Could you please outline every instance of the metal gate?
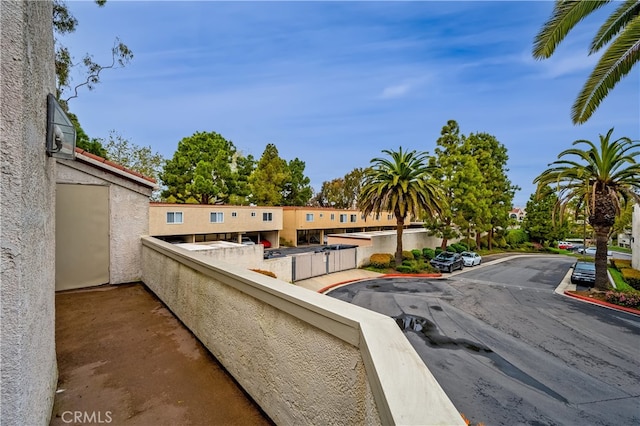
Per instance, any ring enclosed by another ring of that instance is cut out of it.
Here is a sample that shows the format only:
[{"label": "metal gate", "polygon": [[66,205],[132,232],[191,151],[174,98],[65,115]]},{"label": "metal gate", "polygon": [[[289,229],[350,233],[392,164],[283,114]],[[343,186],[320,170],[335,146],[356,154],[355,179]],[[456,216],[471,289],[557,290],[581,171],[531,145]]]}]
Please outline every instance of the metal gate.
[{"label": "metal gate", "polygon": [[334,245],[336,246],[325,246],[322,251],[298,254],[292,256],[292,280],[297,281],[344,270],[355,269],[357,264],[356,251],[356,246]]}]

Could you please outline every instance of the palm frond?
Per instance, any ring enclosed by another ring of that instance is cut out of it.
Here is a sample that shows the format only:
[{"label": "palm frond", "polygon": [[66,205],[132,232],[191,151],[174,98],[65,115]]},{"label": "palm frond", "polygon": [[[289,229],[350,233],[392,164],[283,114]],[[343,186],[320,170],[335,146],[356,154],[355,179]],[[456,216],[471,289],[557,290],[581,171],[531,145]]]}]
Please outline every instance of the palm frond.
[{"label": "palm frond", "polygon": [[552,15],[535,38],[533,52],[533,57],[537,59],[542,59],[549,58],[554,52],[559,43],[563,40],[573,27],[593,12],[606,4],[610,2],[610,0],[602,1],[557,1],[554,8]]},{"label": "palm frond", "polygon": [[572,119],[575,124],[581,124],[587,121],[610,91],[632,68],[640,59],[640,16],[636,16],[626,27],[623,31],[606,50],[584,85],[572,108]]},{"label": "palm frond", "polygon": [[590,55],[598,51],[623,29],[629,23],[640,15],[640,0],[627,0],[617,8],[614,12],[600,28],[592,42],[590,50]]}]

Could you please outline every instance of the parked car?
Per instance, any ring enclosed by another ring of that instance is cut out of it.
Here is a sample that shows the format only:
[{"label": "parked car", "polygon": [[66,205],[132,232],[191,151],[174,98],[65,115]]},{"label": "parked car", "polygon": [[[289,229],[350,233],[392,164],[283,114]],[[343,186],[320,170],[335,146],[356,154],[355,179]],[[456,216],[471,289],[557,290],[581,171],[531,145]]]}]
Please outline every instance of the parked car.
[{"label": "parked car", "polygon": [[480,265],[482,259],[480,255],[474,252],[466,252],[466,251],[461,253],[461,258],[462,256],[464,266],[471,266]]},{"label": "parked car", "polygon": [[260,244],[262,244],[264,248],[269,248],[273,245],[269,241],[265,239],[261,239],[259,243]]},{"label": "parked car", "polygon": [[571,277],[571,282],[574,284],[585,284],[588,286],[593,286],[595,282],[595,264],[591,262],[579,261],[575,263]]},{"label": "parked car", "polygon": [[[581,253],[587,255],[595,256],[597,249],[596,247],[587,247],[585,250],[584,248],[578,251]],[[612,251],[608,250],[607,252],[607,256],[612,256]]]},{"label": "parked car", "polygon": [[570,249],[575,252],[581,253],[584,248],[584,245],[582,244],[576,243],[578,244],[573,244],[573,247]]},{"label": "parked car", "polygon": [[559,241],[558,244],[558,248],[561,249],[569,250],[573,249],[574,245],[570,242],[564,241]]},{"label": "parked car", "polygon": [[264,259],[268,259],[282,257],[286,256],[279,251],[275,250],[267,250],[269,251],[264,251],[263,256]]},{"label": "parked car", "polygon": [[241,244],[246,245],[255,245],[255,242],[248,237],[242,237],[241,242]]},{"label": "parked car", "polygon": [[442,252],[429,262],[431,265],[437,268],[441,271],[446,271],[451,272],[457,269],[461,269],[465,266],[461,255],[457,253],[449,252]]}]

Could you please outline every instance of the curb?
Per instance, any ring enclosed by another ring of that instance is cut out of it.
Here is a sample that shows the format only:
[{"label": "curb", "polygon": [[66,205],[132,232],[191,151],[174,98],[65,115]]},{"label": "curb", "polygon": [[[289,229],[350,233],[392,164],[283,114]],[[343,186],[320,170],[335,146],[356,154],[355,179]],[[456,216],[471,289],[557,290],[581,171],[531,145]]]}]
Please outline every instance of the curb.
[{"label": "curb", "polygon": [[585,296],[570,293],[569,291],[565,291],[563,295],[573,298],[593,304],[608,308],[614,310],[621,311],[635,315],[640,317],[640,310],[635,309],[614,304],[607,302],[602,301]]},{"label": "curb", "polygon": [[329,285],[317,290],[317,292],[323,294],[328,291],[336,287],[342,286],[356,282],[384,278],[397,278],[401,277],[408,278],[438,278],[442,277],[442,273],[432,273],[430,274],[386,274],[373,278],[361,278],[344,281],[336,283]]}]

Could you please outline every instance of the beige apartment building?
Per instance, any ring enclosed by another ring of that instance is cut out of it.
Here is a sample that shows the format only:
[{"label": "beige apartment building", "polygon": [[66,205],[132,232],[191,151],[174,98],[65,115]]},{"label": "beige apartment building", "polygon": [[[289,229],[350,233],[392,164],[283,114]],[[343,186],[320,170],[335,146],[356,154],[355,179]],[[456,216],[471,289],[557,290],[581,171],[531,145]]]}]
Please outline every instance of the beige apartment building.
[{"label": "beige apartment building", "polygon": [[396,219],[392,213],[370,214],[365,216],[358,210],[315,207],[283,207],[283,227],[280,235],[287,244],[295,246],[307,244],[316,244],[323,243],[327,234],[336,234],[388,230],[396,230]]},{"label": "beige apartment building", "polygon": [[283,228],[283,212],[281,207],[220,205],[203,205],[159,203],[151,202],[149,210],[149,235],[174,243],[193,243],[213,241],[228,241],[241,243],[248,238],[256,244],[267,240],[274,248],[279,246],[280,232]]}]

